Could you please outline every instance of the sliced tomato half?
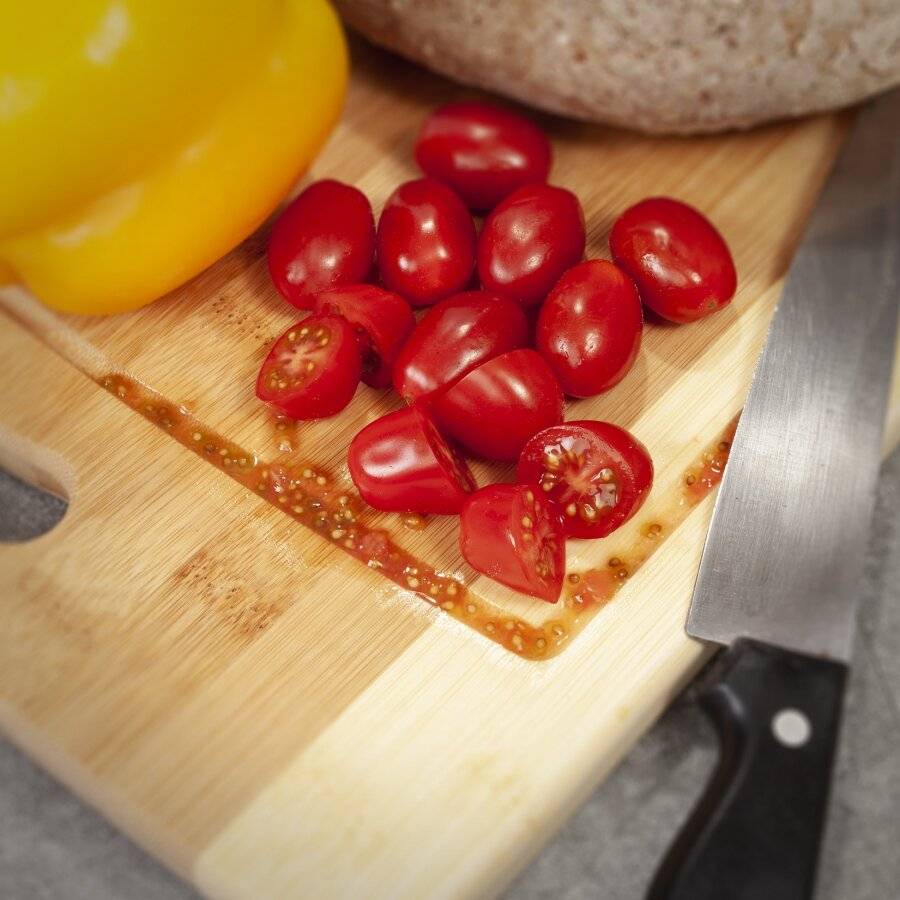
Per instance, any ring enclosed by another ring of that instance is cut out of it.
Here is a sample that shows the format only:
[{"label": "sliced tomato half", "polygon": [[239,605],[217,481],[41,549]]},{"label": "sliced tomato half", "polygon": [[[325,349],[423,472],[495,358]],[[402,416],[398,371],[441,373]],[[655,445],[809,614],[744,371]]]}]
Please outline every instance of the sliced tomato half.
[{"label": "sliced tomato half", "polygon": [[360,379],[361,369],[361,356],[354,327],[343,318],[336,316],[312,316],[293,325],[276,340],[262,366],[256,383],[256,395],[291,419],[312,419],[330,416],[345,408],[353,396]]},{"label": "sliced tomato half", "polygon": [[477,491],[467,499],[461,513],[460,546],[464,558],[477,571],[513,589],[552,603],[558,600],[562,587],[565,568],[565,536],[558,510],[544,498],[537,484],[494,484]]}]

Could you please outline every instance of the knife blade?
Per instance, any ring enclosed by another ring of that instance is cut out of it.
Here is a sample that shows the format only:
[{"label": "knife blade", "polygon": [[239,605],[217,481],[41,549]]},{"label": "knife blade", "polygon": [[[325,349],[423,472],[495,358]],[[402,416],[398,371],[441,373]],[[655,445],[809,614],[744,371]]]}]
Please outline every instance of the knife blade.
[{"label": "knife blade", "polygon": [[873,507],[897,325],[900,290],[900,91],[880,97],[862,110],[817,203],[787,277],[739,424],[709,529],[686,626],[689,635],[728,646],[710,670],[702,701],[720,733],[720,761],[706,792],[663,861],[648,895],[653,900],[796,900],[811,897],[855,626],[857,594]]}]

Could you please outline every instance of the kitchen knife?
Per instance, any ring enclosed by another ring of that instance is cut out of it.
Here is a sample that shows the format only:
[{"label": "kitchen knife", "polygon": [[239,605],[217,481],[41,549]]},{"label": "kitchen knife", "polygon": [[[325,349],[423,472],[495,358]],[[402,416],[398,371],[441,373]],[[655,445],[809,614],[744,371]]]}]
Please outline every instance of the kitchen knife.
[{"label": "kitchen knife", "polygon": [[703,796],[665,858],[649,892],[650,900],[791,900],[811,897],[855,626],[858,589],[874,499],[897,324],[900,283],[900,91],[879,98],[861,112],[819,200],[788,275],[738,427],[709,530],[687,622],[689,635],[728,646],[711,668],[702,701],[721,737],[719,764]]}]

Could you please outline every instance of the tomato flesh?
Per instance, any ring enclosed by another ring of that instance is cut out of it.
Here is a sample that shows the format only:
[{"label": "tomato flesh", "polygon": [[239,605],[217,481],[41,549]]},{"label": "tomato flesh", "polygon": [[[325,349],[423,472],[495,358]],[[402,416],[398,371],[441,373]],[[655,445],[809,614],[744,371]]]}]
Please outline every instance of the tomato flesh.
[{"label": "tomato flesh", "polygon": [[412,309],[401,296],[372,285],[356,284],[321,292],[314,298],[314,312],[318,315],[340,315],[355,327],[362,357],[362,380],[371,387],[381,388],[390,385],[393,365],[400,350],[416,324]]},{"label": "tomato flesh", "polygon": [[276,340],[260,370],[256,387],[257,397],[292,419],[313,419],[332,415],[343,409],[352,398],[360,379],[361,357],[354,328],[343,318],[334,316],[311,316],[293,325]]},{"label": "tomato flesh", "polygon": [[485,221],[478,243],[478,273],[484,289],[515,300],[527,307],[540,304],[564,271],[581,260],[585,246],[585,229],[583,211],[576,196],[565,189],[544,184],[531,184],[514,191],[495,208]]},{"label": "tomato flesh", "polygon": [[671,198],[657,197],[644,200],[625,211],[616,221],[610,235],[610,248],[614,259],[636,282],[643,303],[664,319],[678,323],[688,323],[718,311],[727,305],[735,295],[737,279],[734,263],[727,244],[713,225],[693,207]]},{"label": "tomato flesh", "polygon": [[375,225],[371,207],[365,195],[354,187],[332,180],[313,183],[287,206],[273,225],[267,251],[268,266],[275,288],[293,305],[301,309],[312,309],[314,293],[340,285],[364,281],[369,275],[373,266],[375,246]]},{"label": "tomato flesh", "polygon": [[409,407],[381,417],[361,430],[351,443],[348,454],[348,464],[351,476],[362,498],[378,510],[430,514],[458,514],[467,496],[476,486],[471,472],[465,462],[442,437],[428,415],[418,407]]},{"label": "tomato flesh", "polygon": [[571,268],[561,277],[541,307],[536,329],[535,343],[538,350],[551,366],[566,394],[576,397],[588,397],[608,390],[620,381],[633,365],[639,350],[643,324],[641,303],[634,282],[614,264],[604,260],[589,260]]},{"label": "tomato flesh", "polygon": [[537,484],[542,495],[559,510],[567,536],[580,538],[599,538],[608,535],[632,517],[642,505],[652,486],[653,465],[646,448],[627,431],[609,423],[589,420],[579,420],[552,427],[534,435],[521,452],[516,475],[521,482]]},{"label": "tomato flesh", "polygon": [[532,122],[508,109],[489,103],[472,101],[447,104],[432,113],[422,127],[415,146],[415,159],[424,173],[452,187],[472,210],[484,211],[492,208],[514,190],[526,184],[546,181],[552,163],[552,150],[546,135]]},{"label": "tomato flesh", "polygon": [[408,400],[425,399],[438,390],[454,383],[481,363],[510,350],[525,346],[528,340],[528,323],[520,307],[513,301],[478,291],[468,291],[444,300],[431,309],[418,324],[399,353],[394,368],[394,385],[400,396]]},{"label": "tomato flesh", "polygon": [[565,568],[565,537],[558,512],[542,495],[537,485],[519,484],[494,484],[477,491],[467,499],[462,509],[460,527],[460,547],[463,557],[477,571],[513,589],[552,603],[557,601],[561,592]]},{"label": "tomato flesh", "polygon": [[564,397],[551,368],[536,351],[528,349],[518,349],[491,359],[471,371],[454,385],[434,398],[431,407],[437,421],[445,433],[456,440],[471,453],[489,459],[514,462],[527,440],[538,431],[561,422],[563,418]]},{"label": "tomato flesh", "polygon": [[402,184],[388,199],[379,222],[377,236],[377,258],[382,281],[386,288],[402,295],[414,306],[427,306],[466,288],[473,272],[476,240],[474,222],[462,200],[447,186],[433,179],[424,178]]}]

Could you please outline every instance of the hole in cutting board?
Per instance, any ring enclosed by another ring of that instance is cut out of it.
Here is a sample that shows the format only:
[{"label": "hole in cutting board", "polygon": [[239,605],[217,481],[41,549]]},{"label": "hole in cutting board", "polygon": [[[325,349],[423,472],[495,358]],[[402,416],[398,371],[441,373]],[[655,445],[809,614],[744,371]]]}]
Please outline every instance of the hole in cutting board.
[{"label": "hole in cutting board", "polygon": [[0,469],[0,542],[9,543],[26,542],[37,538],[51,531],[63,519],[68,507],[68,501],[46,490],[34,486],[23,481],[5,470]]},{"label": "hole in cutting board", "polygon": [[23,438],[5,431],[0,431],[0,543],[21,543],[33,540],[52,531],[63,519],[69,506],[69,499],[74,481],[73,474],[68,464],[58,455]]}]

